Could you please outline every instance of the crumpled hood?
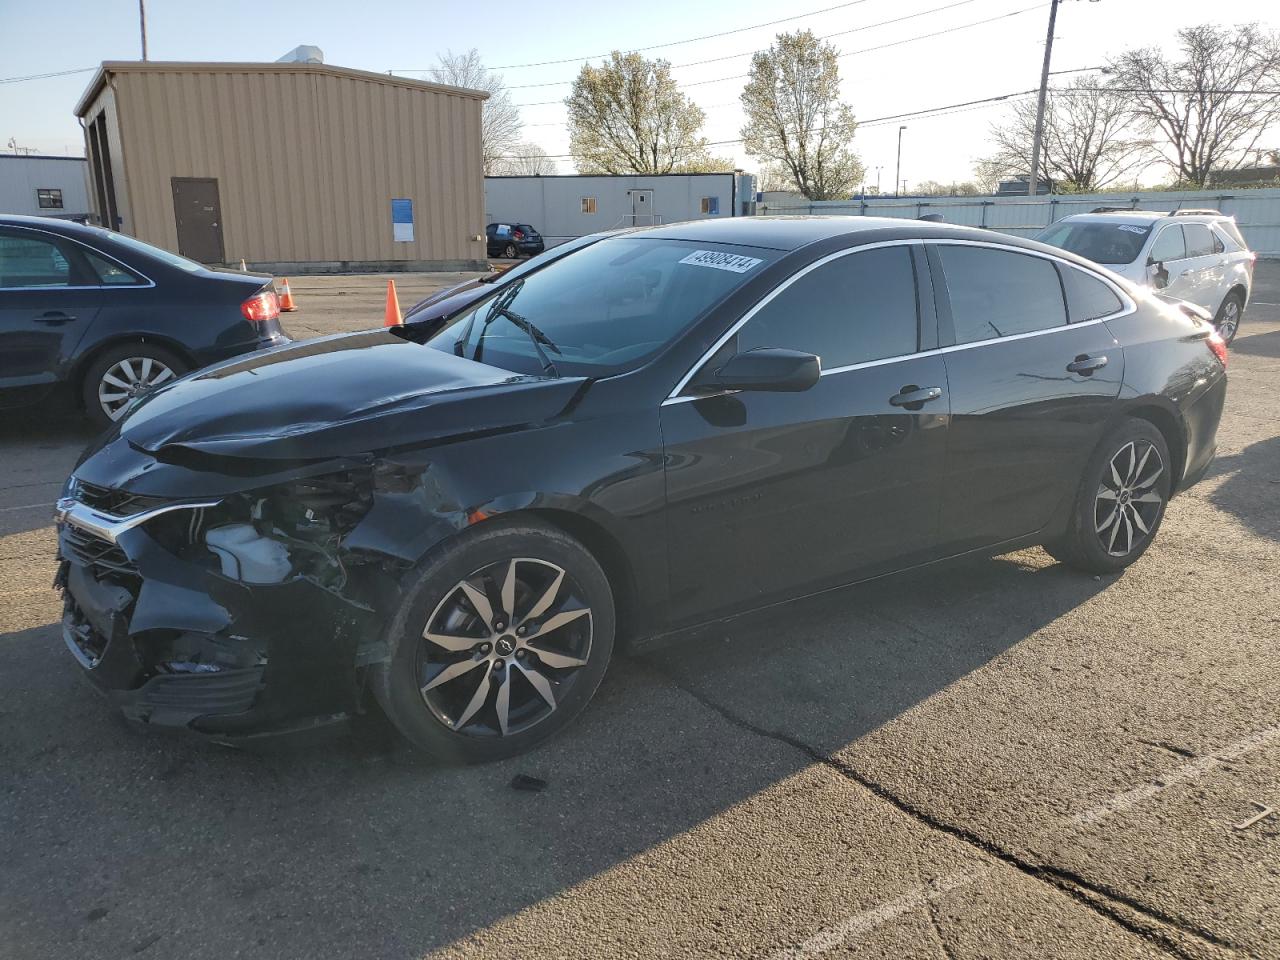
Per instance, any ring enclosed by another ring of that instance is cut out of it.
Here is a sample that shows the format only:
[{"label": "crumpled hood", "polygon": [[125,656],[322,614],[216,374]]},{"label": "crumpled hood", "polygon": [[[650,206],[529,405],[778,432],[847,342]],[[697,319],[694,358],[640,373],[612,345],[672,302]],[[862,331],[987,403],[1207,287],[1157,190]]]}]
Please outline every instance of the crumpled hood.
[{"label": "crumpled hood", "polygon": [[156,392],[141,403],[120,427],[120,435],[130,446],[153,454],[181,456],[182,452],[243,458],[300,460],[347,456],[469,433],[492,431],[541,421],[559,414],[584,382],[583,378],[554,379],[516,374],[407,341],[383,330],[304,341],[210,367]]}]

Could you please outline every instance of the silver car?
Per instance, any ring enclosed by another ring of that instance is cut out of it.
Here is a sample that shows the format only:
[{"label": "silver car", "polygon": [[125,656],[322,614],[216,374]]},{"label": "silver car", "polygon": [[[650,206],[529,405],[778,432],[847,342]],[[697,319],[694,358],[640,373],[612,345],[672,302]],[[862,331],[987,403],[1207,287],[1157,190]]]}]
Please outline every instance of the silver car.
[{"label": "silver car", "polygon": [[1073,252],[1103,265],[1131,282],[1153,288],[1166,296],[1194,303],[1210,312],[1223,341],[1233,341],[1250,298],[1255,254],[1249,250],[1233,218],[1215,210],[1189,209],[1171,213],[1100,208],[1090,213],[1069,216],[1045,228],[1035,239]]}]

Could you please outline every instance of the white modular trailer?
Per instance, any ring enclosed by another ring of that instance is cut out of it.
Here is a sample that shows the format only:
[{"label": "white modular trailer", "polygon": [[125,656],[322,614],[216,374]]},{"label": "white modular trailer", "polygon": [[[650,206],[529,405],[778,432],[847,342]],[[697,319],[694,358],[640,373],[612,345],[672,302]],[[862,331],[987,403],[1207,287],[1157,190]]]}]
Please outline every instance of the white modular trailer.
[{"label": "white modular trailer", "polygon": [[721,173],[636,175],[489,176],[485,178],[486,221],[532,225],[550,246],[591,233],[627,226],[646,226],[692,220],[749,215],[754,212],[754,176],[737,171]]},{"label": "white modular trailer", "polygon": [[0,154],[0,213],[40,216],[85,220],[90,216],[91,206],[88,195],[87,162],[84,158],[38,155]]}]

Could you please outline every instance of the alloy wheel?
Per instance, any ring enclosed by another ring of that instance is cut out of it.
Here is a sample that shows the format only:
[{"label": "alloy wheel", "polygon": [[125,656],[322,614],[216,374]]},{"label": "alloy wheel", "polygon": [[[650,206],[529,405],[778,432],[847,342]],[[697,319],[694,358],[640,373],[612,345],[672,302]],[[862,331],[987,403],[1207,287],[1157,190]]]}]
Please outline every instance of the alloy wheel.
[{"label": "alloy wheel", "polygon": [[1224,341],[1232,341],[1237,331],[1241,314],[1240,304],[1233,295],[1222,307],[1222,316],[1217,325],[1218,332]]},{"label": "alloy wheel", "polygon": [[1153,531],[1163,507],[1163,499],[1156,483],[1164,472],[1164,464],[1159,451],[1147,440],[1134,440],[1123,445],[1110,459],[1095,497],[1095,530],[1105,551],[1113,557],[1126,557]]},{"label": "alloy wheel", "polygon": [[122,359],[109,367],[103,375],[98,387],[98,398],[102,408],[111,420],[117,420],[134,398],[173,378],[175,373],[166,364],[152,357],[131,357]]},{"label": "alloy wheel", "polygon": [[421,697],[438,720],[454,732],[477,737],[501,737],[520,733],[548,718],[558,707],[590,657],[593,628],[591,609],[582,601],[582,590],[564,568],[548,561],[531,558],[513,558],[488,565],[465,578],[448,591],[428,619],[418,651],[416,669]]}]

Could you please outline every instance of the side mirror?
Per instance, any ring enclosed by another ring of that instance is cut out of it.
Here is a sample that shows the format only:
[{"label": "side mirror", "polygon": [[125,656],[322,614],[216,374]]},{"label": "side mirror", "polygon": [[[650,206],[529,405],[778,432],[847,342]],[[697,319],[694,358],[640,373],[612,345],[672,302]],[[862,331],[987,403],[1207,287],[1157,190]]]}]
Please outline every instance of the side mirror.
[{"label": "side mirror", "polygon": [[800,392],[810,389],[818,382],[821,371],[820,359],[815,355],[781,348],[760,348],[731,356],[704,385],[708,388],[725,390],[788,392]]},{"label": "side mirror", "polygon": [[1159,261],[1148,261],[1147,274],[1153,288],[1158,289],[1164,288],[1168,283],[1168,273],[1163,263]]}]

